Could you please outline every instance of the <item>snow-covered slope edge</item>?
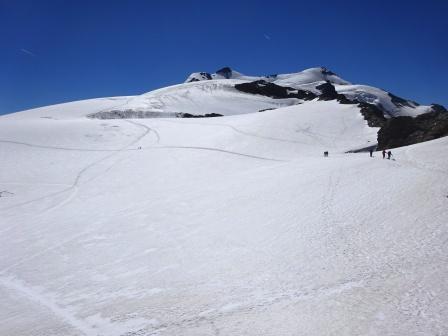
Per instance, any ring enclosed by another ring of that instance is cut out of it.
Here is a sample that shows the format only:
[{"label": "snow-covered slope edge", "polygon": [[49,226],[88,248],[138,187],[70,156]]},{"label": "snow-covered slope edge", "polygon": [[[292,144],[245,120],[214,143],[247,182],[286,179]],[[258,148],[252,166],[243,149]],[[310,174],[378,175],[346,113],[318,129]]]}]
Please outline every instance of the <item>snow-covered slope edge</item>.
[{"label": "snow-covered slope edge", "polygon": [[[29,112],[0,119],[1,191],[7,191],[0,199],[0,335],[128,336],[133,335],[175,335],[282,336],[302,334],[311,336],[352,335],[447,335],[448,292],[446,263],[448,231],[446,157],[443,153],[448,143],[446,138],[394,150],[395,160],[383,160],[379,154],[342,154],[345,150],[375,139],[375,129],[367,126],[355,105],[318,100],[270,111],[229,116],[223,118],[114,120],[88,119],[79,115],[76,103],[51,107],[52,111]],[[88,111],[105,108],[86,102]],[[67,117],[47,118],[49,112]],[[329,158],[322,157],[323,149],[330,150]]]},{"label": "snow-covered slope edge", "polygon": [[133,119],[171,117],[177,118],[194,117],[209,117],[226,116],[253,113],[301,104],[307,104],[312,100],[335,100],[342,104],[356,105],[369,126],[381,128],[379,139],[379,148],[393,148],[429,140],[448,135],[448,114],[445,108],[439,105],[421,106],[412,101],[403,99],[385,91],[365,85],[353,85],[327,69],[322,67],[308,69],[297,73],[262,76],[247,76],[228,68],[219,69],[215,74],[203,73],[193,73],[185,83],[155,90],[138,96],[103,98],[57,105],[21,112],[9,118],[20,118],[28,116],[43,118],[65,119],[85,117],[101,119]]},{"label": "snow-covered slope edge", "polygon": [[332,83],[339,94],[343,94],[346,98],[353,101],[367,103],[375,105],[383,111],[386,117],[409,116],[414,116],[433,111],[434,105],[427,106],[419,104],[413,101],[401,98],[389,92],[367,85],[354,85],[338,76],[338,75],[324,67],[311,68],[297,73],[272,75],[266,76],[246,76],[227,67],[217,71],[215,74],[203,73],[193,73],[188,77],[186,82],[207,80],[223,78],[231,78],[249,81],[261,80],[281,86],[310,91],[318,95],[321,93],[316,87],[326,82]]}]

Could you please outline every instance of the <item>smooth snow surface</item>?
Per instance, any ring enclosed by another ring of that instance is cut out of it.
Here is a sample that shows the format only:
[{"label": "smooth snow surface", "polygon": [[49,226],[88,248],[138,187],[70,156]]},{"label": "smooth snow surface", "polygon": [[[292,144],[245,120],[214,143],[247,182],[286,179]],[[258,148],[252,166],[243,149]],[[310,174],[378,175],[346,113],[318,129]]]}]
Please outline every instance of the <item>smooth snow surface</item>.
[{"label": "smooth snow surface", "polygon": [[[111,120],[87,119],[85,115],[130,104],[151,104],[153,98],[120,97],[57,105],[0,117],[0,316],[0,335],[128,336],[135,335],[266,335],[448,335],[447,228],[448,219],[447,138],[394,150],[394,160],[381,159],[380,154],[343,154],[347,150],[374,145],[377,129],[369,128],[355,105],[314,101],[264,112],[205,119],[157,119]],[[321,156],[324,150],[331,152],[328,158]]]}]

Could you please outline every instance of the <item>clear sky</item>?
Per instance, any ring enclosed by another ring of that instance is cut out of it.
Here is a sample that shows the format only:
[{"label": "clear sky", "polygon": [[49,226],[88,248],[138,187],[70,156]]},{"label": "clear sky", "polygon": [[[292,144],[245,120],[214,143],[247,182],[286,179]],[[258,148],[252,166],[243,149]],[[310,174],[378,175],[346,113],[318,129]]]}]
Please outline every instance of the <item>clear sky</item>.
[{"label": "clear sky", "polygon": [[327,1],[311,0],[253,1],[249,0],[197,1],[77,0],[0,0],[0,114],[62,102],[97,97],[140,94],[160,87],[183,82],[190,72],[201,71],[213,72],[224,66],[229,66],[243,73],[257,75],[296,72],[310,67],[325,66],[351,82],[371,85],[385,89],[403,97],[427,104],[435,102],[448,106],[448,0],[378,1]]}]

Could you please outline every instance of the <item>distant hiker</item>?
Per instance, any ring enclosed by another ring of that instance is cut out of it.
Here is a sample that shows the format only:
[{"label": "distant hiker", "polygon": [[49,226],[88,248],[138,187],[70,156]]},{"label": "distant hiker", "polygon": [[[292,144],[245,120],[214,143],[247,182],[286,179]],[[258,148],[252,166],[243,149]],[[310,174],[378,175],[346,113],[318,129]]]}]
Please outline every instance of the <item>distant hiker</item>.
[{"label": "distant hiker", "polygon": [[373,148],[370,148],[369,153],[370,153],[370,157],[373,157]]},{"label": "distant hiker", "polygon": [[387,157],[390,161],[392,154],[390,150],[389,150],[387,153],[387,154],[388,157]]},{"label": "distant hiker", "polygon": [[324,157],[328,157],[328,151],[324,151]]},{"label": "distant hiker", "polygon": [[382,155],[383,159],[384,159],[386,154],[386,150],[384,149],[383,148]]}]

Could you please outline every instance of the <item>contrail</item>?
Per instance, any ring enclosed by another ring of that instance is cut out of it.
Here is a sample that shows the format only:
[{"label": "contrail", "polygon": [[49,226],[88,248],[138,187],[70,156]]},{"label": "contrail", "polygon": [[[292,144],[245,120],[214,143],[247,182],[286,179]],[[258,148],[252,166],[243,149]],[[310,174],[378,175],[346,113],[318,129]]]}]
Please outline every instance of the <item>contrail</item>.
[{"label": "contrail", "polygon": [[36,56],[34,53],[24,48],[21,48],[20,51],[24,53],[32,56]]}]

